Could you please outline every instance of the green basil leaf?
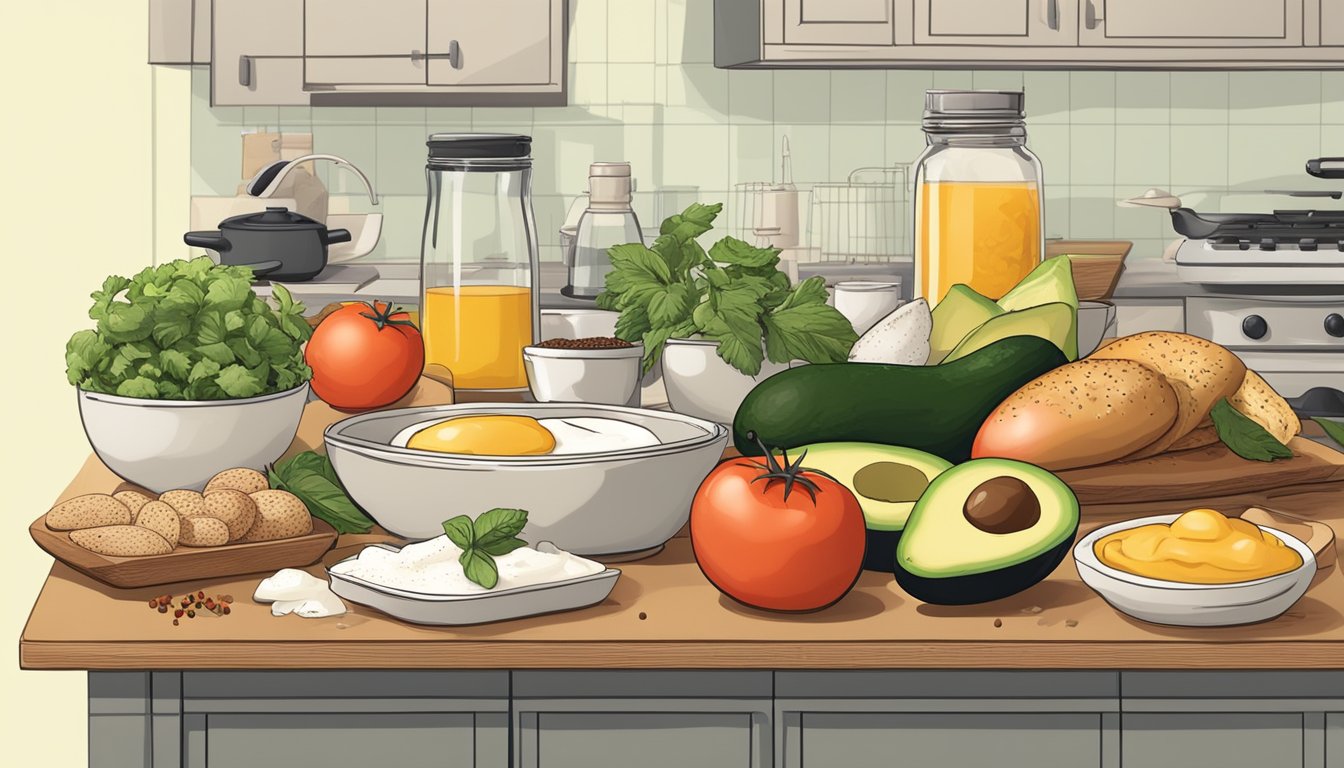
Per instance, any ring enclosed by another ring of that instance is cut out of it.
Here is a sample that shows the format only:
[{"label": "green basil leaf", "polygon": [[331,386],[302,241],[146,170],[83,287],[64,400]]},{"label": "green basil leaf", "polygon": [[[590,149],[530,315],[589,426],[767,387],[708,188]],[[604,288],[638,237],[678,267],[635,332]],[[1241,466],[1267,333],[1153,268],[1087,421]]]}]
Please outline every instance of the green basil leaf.
[{"label": "green basil leaf", "polygon": [[496,557],[506,555],[515,550],[527,545],[526,541],[516,538],[510,538],[501,540],[493,541],[487,544],[478,544],[477,549],[490,555]]},{"label": "green basil leaf", "polygon": [[245,398],[254,397],[262,391],[263,383],[253,373],[243,366],[235,364],[222,369],[216,378],[216,382],[223,391],[231,398]]},{"label": "green basil leaf", "polygon": [[700,236],[712,229],[714,221],[722,209],[722,203],[705,206],[699,203],[693,203],[680,214],[674,215],[666,219],[660,226],[660,235],[671,235],[681,240],[691,240]]},{"label": "green basil leaf", "polygon": [[116,395],[133,398],[155,398],[159,394],[154,381],[145,377],[136,377],[122,382],[117,386]]},{"label": "green basil leaf", "polygon": [[1210,415],[1219,438],[1232,452],[1245,459],[1268,462],[1281,458],[1290,458],[1294,455],[1289,448],[1280,442],[1257,423],[1233,408],[1224,397],[1212,409]]},{"label": "green basil leaf", "polygon": [[476,518],[473,525],[475,542],[478,547],[494,542],[512,538],[518,535],[526,525],[528,512],[518,509],[496,508],[483,513]]},{"label": "green basil leaf", "polygon": [[221,342],[200,346],[196,352],[204,359],[209,360],[221,366],[227,365],[233,363],[235,359],[234,353],[231,347],[227,343]]},{"label": "green basil leaf", "polygon": [[442,525],[446,535],[455,545],[464,550],[464,554],[474,546],[475,540],[475,533],[471,519],[464,514],[444,521]]},{"label": "green basil leaf", "polygon": [[1319,425],[1334,442],[1344,448],[1344,424],[1319,417],[1313,417],[1312,420]]},{"label": "green basil leaf", "polygon": [[[801,359],[813,363],[837,363],[846,361],[850,351],[858,337],[849,321],[834,308],[826,305],[810,304],[779,309],[765,316],[764,320],[768,336],[778,336],[783,345],[783,349],[776,348],[776,357],[786,353],[789,359]],[[787,362],[787,359],[775,359],[774,362]]]},{"label": "green basil leaf", "polygon": [[649,322],[653,328],[672,326],[688,319],[694,306],[692,288],[683,282],[659,288],[651,298],[648,307]]},{"label": "green basil leaf", "polygon": [[494,588],[498,582],[498,570],[492,557],[473,548],[465,551],[459,560],[468,579],[488,590]]}]

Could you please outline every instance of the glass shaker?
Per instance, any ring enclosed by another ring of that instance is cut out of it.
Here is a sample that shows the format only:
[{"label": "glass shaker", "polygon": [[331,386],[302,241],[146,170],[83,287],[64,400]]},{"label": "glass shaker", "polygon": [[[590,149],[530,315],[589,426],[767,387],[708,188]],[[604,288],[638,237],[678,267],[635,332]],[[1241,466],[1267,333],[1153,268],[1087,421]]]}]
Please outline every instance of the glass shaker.
[{"label": "glass shaker", "polygon": [[595,299],[604,290],[606,274],[611,271],[611,263],[607,252],[610,247],[621,244],[643,242],[639,222],[632,208],[634,186],[630,164],[625,162],[599,162],[590,164],[588,204],[577,226],[572,252],[566,254],[569,271],[569,283],[561,291],[564,296],[580,299]]},{"label": "glass shaker", "polygon": [[916,161],[915,186],[916,293],[935,306],[954,284],[962,283],[992,299],[999,299],[1042,260],[1043,251],[1042,167],[1037,157],[1027,148],[1023,92],[930,90],[926,93],[923,126],[928,146]]},{"label": "glass shaker", "polygon": [[521,350],[536,341],[539,327],[539,272],[537,239],[531,197],[530,136],[504,134],[435,133],[429,137],[427,170],[428,200],[422,247],[422,300],[420,313],[427,365],[442,365],[451,371],[455,389],[525,391],[527,382]]}]

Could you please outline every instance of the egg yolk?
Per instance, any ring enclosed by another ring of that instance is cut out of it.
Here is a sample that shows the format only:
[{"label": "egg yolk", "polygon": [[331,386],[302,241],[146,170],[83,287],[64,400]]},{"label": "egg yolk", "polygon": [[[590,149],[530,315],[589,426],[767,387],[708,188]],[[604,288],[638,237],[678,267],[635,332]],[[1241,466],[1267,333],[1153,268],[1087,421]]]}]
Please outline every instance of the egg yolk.
[{"label": "egg yolk", "polygon": [[526,416],[506,415],[480,415],[459,417],[443,421],[416,432],[407,442],[407,448],[445,453],[502,456],[543,455],[551,453],[556,446],[555,436],[535,419]]},{"label": "egg yolk", "polygon": [[1301,556],[1276,536],[1244,520],[1226,517],[1213,509],[1195,509],[1185,513],[1170,524],[1152,524],[1114,533],[1099,540],[1093,548],[1098,559],[1110,566],[1142,577],[1195,584],[1222,584],[1254,580],[1292,571],[1303,564]]}]

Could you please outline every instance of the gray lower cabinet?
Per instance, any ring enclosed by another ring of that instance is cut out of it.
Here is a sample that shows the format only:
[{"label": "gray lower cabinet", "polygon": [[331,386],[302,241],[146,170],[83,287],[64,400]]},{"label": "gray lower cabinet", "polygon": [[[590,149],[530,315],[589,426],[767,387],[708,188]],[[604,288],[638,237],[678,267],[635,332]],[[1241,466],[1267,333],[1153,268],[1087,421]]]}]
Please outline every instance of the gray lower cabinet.
[{"label": "gray lower cabinet", "polygon": [[1125,765],[1159,768],[1187,768],[1191,766],[1216,766],[1220,768],[1246,768],[1320,766],[1319,758],[1308,763],[1305,758],[1304,714],[1299,712],[1237,713],[1127,713],[1121,717],[1122,751]]},{"label": "gray lower cabinet", "polygon": [[1325,715],[1325,738],[1326,768],[1344,768],[1344,713],[1330,713]]},{"label": "gray lower cabinet", "polygon": [[672,671],[636,672],[595,670],[567,672],[514,672],[513,688],[515,764],[519,768],[620,768],[631,765],[643,768],[764,768],[772,765],[770,713],[772,676],[770,672],[694,672]]},{"label": "gray lower cabinet", "polygon": [[483,765],[474,756],[475,715],[471,713],[327,713],[208,714],[190,715],[185,719],[189,766],[202,765],[211,768],[255,768],[268,765],[305,765],[358,768],[417,768],[430,765],[457,766]]}]

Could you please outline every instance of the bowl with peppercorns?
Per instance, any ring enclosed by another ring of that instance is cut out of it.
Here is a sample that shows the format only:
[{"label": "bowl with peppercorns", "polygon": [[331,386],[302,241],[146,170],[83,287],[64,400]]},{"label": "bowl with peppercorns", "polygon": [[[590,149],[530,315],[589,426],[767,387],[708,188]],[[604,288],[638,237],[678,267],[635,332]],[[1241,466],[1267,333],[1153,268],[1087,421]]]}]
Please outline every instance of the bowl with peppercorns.
[{"label": "bowl with peppercorns", "polygon": [[537,402],[563,402],[635,406],[640,405],[641,363],[644,350],[642,344],[627,342],[614,337],[587,337],[583,338],[554,338],[524,348],[523,355],[530,391]]}]

